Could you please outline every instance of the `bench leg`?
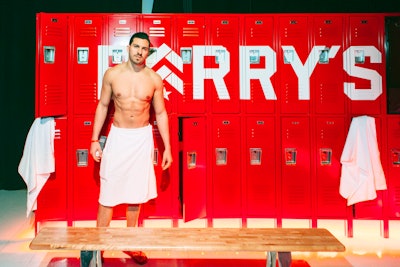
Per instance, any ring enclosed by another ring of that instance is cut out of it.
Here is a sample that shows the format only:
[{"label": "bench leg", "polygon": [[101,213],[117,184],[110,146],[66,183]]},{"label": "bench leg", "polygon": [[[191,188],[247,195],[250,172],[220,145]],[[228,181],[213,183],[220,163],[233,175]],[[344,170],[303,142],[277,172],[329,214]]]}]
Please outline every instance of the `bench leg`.
[{"label": "bench leg", "polygon": [[278,252],[278,255],[279,267],[290,267],[291,265],[292,259],[291,252]]},{"label": "bench leg", "polygon": [[80,254],[80,266],[83,267],[102,267],[101,252],[99,251],[81,251]]},{"label": "bench leg", "polygon": [[[291,252],[278,252],[278,259],[279,267],[290,267],[292,261]],[[276,267],[276,264],[277,252],[267,252],[267,262],[266,267]]]},{"label": "bench leg", "polygon": [[267,260],[266,267],[276,267],[276,252],[267,252]]}]

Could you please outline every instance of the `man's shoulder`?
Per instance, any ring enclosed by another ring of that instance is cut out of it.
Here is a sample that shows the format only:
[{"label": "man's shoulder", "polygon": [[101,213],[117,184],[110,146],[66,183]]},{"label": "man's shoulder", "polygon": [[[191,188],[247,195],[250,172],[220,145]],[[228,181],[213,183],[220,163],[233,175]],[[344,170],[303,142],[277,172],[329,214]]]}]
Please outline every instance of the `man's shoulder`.
[{"label": "man's shoulder", "polygon": [[106,70],[105,75],[106,76],[110,76],[108,77],[117,75],[122,72],[124,68],[123,68],[122,64],[118,64],[120,65],[116,65],[111,67]]},{"label": "man's shoulder", "polygon": [[156,72],[152,69],[148,67],[146,67],[146,71],[148,75],[150,75],[153,79],[162,80],[161,76]]}]

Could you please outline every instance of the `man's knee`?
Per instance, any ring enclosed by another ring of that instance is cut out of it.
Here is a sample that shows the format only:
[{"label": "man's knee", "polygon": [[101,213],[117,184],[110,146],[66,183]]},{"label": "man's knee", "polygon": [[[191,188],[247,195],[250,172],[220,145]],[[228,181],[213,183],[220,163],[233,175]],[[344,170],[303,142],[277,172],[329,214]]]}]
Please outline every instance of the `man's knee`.
[{"label": "man's knee", "polygon": [[133,212],[141,210],[140,209],[140,205],[138,204],[128,204],[127,207],[127,211],[133,211]]}]

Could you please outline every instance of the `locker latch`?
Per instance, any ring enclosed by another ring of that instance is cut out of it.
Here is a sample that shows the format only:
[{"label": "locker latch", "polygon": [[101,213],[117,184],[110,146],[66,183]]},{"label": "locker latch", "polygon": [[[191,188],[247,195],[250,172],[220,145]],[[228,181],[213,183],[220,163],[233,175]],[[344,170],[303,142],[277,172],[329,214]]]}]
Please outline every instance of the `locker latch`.
[{"label": "locker latch", "polygon": [[157,166],[158,164],[158,158],[159,150],[156,148],[155,147],[153,154],[154,152],[153,157],[153,165]]},{"label": "locker latch", "polygon": [[249,149],[250,155],[250,165],[261,165],[262,148],[251,148]]},{"label": "locker latch", "polygon": [[396,166],[400,166],[400,150],[398,149],[392,149],[392,164]]},{"label": "locker latch", "polygon": [[354,52],[354,56],[355,60],[354,58],[356,64],[361,64],[365,63],[365,57],[364,50],[355,50]]},{"label": "locker latch", "polygon": [[285,148],[285,159],[286,165],[296,165],[297,153],[297,152],[296,148]]},{"label": "locker latch", "polygon": [[182,60],[183,64],[191,64],[192,62],[192,48],[186,47],[182,47],[180,50]]},{"label": "locker latch", "polygon": [[323,165],[331,165],[332,153],[332,149],[328,148],[321,148],[320,151],[320,164]]},{"label": "locker latch", "polygon": [[80,64],[88,64],[89,56],[89,48],[87,47],[78,47],[77,50],[77,63]]},{"label": "locker latch", "polygon": [[325,49],[320,50],[319,61],[320,64],[328,64],[329,62],[329,49],[327,48]]},{"label": "locker latch", "polygon": [[253,49],[255,50],[250,50],[249,53],[249,60],[250,64],[260,64],[260,50],[257,50]]},{"label": "locker latch", "polygon": [[55,62],[55,47],[53,46],[45,46],[43,47],[44,51],[44,63],[49,64],[51,64]]},{"label": "locker latch", "polygon": [[227,148],[216,148],[216,165],[227,165]]},{"label": "locker latch", "polygon": [[288,49],[283,51],[283,58],[284,64],[292,64],[294,61],[294,57],[295,53],[294,50]]},{"label": "locker latch", "polygon": [[187,152],[187,167],[188,169],[192,169],[196,168],[197,153],[193,151],[189,152]]},{"label": "locker latch", "polygon": [[88,149],[78,149],[76,150],[77,166],[80,167],[84,167],[88,166]]},{"label": "locker latch", "polygon": [[216,53],[215,58],[215,63],[217,64],[224,63],[226,60],[227,55],[226,54],[226,50],[220,49],[218,49],[214,52]]},{"label": "locker latch", "polygon": [[116,49],[112,49],[112,63],[115,64],[119,64],[123,62],[123,49],[121,48],[114,48]]}]

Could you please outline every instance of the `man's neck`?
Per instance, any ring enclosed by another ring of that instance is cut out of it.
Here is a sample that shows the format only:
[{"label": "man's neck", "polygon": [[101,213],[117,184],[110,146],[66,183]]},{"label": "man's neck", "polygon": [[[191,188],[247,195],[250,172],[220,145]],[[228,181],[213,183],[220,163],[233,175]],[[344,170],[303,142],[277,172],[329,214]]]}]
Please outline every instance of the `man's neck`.
[{"label": "man's neck", "polygon": [[146,65],[144,64],[136,64],[132,62],[127,61],[129,62],[127,62],[129,69],[130,67],[133,71],[138,72],[139,72],[146,68]]}]

